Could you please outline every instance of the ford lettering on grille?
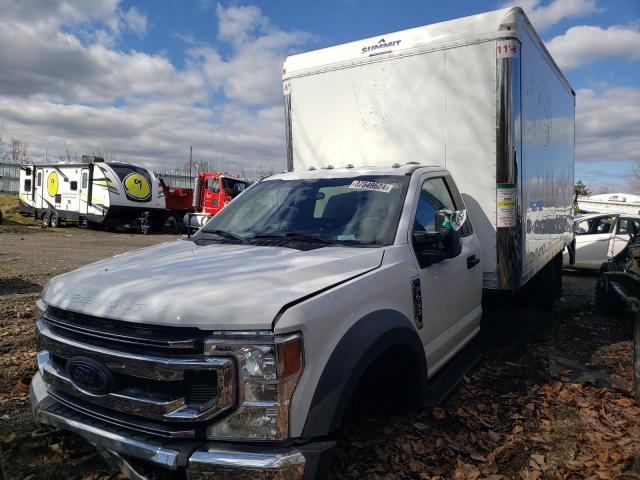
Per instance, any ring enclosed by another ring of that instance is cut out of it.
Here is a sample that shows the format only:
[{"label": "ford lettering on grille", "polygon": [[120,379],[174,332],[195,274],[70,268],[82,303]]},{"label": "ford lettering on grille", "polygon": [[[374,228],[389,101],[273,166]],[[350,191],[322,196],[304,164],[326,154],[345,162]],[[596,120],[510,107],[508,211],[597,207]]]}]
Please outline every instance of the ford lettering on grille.
[{"label": "ford lettering on grille", "polygon": [[110,370],[100,363],[90,358],[81,356],[76,356],[71,358],[67,361],[66,368],[69,377],[75,386],[82,390],[98,395],[106,395],[111,391],[114,385],[114,379]]}]

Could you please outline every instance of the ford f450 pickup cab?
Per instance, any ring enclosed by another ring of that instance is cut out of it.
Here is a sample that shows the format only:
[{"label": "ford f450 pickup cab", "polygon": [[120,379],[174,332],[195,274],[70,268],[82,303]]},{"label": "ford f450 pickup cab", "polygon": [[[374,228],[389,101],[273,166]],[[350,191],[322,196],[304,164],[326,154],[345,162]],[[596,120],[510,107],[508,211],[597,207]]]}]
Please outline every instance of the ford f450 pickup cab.
[{"label": "ford f450 pickup cab", "polygon": [[563,248],[572,242],[573,134],[574,94],[520,9],[515,8],[409,30],[286,58],[283,80],[289,172],[269,177],[246,189],[191,238],[120,255],[57,277],[48,284],[38,304],[38,371],[30,389],[36,421],[72,431],[86,438],[134,479],[151,472],[177,478],[262,478],[307,479],[325,476],[334,446],[330,435],[338,429],[360,384],[375,383],[375,398],[391,392],[394,399],[419,404],[431,387],[428,383],[480,330],[482,288],[509,292],[528,287],[549,303],[559,292]]},{"label": "ford f450 pickup cab", "polygon": [[[57,277],[48,285],[38,306],[39,371],[31,387],[36,420],[75,431],[133,468],[186,469],[192,479],[241,469],[263,474],[265,470],[287,472],[285,478],[302,478],[304,471],[312,477],[321,454],[332,449],[332,443],[311,441],[326,437],[340,425],[348,400],[370,363],[384,353],[394,351],[400,374],[418,399],[428,379],[478,332],[481,313],[482,271],[480,244],[469,219],[464,220],[464,203],[450,174],[441,168],[412,166],[368,169],[334,169],[276,175],[253,185],[191,238],[120,255]],[[211,267],[225,272],[225,281],[210,285]]]}]

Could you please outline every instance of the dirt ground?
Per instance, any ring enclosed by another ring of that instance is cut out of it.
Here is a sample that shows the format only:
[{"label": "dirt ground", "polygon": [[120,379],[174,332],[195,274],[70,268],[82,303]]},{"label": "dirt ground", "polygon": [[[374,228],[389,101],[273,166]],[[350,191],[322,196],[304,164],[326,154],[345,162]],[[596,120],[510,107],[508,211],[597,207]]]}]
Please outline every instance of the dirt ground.
[{"label": "dirt ground", "polygon": [[[593,293],[595,277],[582,274],[567,274],[564,278],[564,296],[549,314],[530,308],[494,307],[484,314],[483,329],[478,344],[484,354],[479,364],[441,407],[394,412],[383,415],[361,415],[352,419],[339,434],[334,472],[337,479],[393,479],[402,478],[474,480],[479,478],[556,479],[589,479],[640,478],[640,409],[630,394],[632,378],[631,341],[632,323],[629,318],[605,318],[595,312]],[[48,278],[95,260],[175,238],[164,235],[148,236],[89,231],[73,228],[42,230],[32,226],[0,225],[0,479],[96,479],[121,477],[108,471],[90,445],[69,434],[38,429],[31,418],[27,385],[35,367],[34,303]],[[600,370],[619,380],[618,388],[609,389],[594,385],[574,383],[564,374],[554,379],[549,368],[549,356],[561,356],[587,365],[590,370]]]}]

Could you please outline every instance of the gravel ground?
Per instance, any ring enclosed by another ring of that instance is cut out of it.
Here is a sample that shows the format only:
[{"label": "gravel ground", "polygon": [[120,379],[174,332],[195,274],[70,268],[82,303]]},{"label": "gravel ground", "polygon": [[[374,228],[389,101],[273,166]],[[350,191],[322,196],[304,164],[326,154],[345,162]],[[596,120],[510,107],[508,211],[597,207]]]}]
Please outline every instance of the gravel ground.
[{"label": "gravel ground", "polygon": [[[604,318],[596,313],[593,303],[594,276],[571,274],[565,276],[564,296],[551,313],[509,306],[494,307],[485,314],[478,346],[485,352],[480,363],[442,407],[379,413],[354,416],[339,434],[334,473],[338,479],[381,478],[468,479],[607,478],[639,478],[637,452],[640,441],[640,410],[627,391],[631,389],[631,321],[627,318]],[[34,303],[48,278],[114,254],[178,238],[164,235],[148,236],[89,231],[75,228],[48,230],[17,225],[0,227],[0,479],[83,479],[120,478],[105,468],[91,447],[68,433],[40,430],[32,421],[25,387],[35,369]],[[571,383],[567,377],[552,378],[548,365],[549,355],[562,355],[619,378],[622,385],[613,390],[596,386]]]}]

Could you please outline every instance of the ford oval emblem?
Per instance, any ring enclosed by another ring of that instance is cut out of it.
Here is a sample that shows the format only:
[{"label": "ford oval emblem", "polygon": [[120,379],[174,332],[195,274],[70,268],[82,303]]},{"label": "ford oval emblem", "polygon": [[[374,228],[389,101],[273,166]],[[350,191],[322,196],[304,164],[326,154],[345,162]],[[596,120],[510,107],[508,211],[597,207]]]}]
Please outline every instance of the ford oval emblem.
[{"label": "ford oval emblem", "polygon": [[90,358],[82,356],[76,356],[68,359],[66,366],[67,373],[72,383],[78,388],[93,394],[100,395],[106,395],[113,389],[114,383],[114,379],[110,370],[102,364]]}]

